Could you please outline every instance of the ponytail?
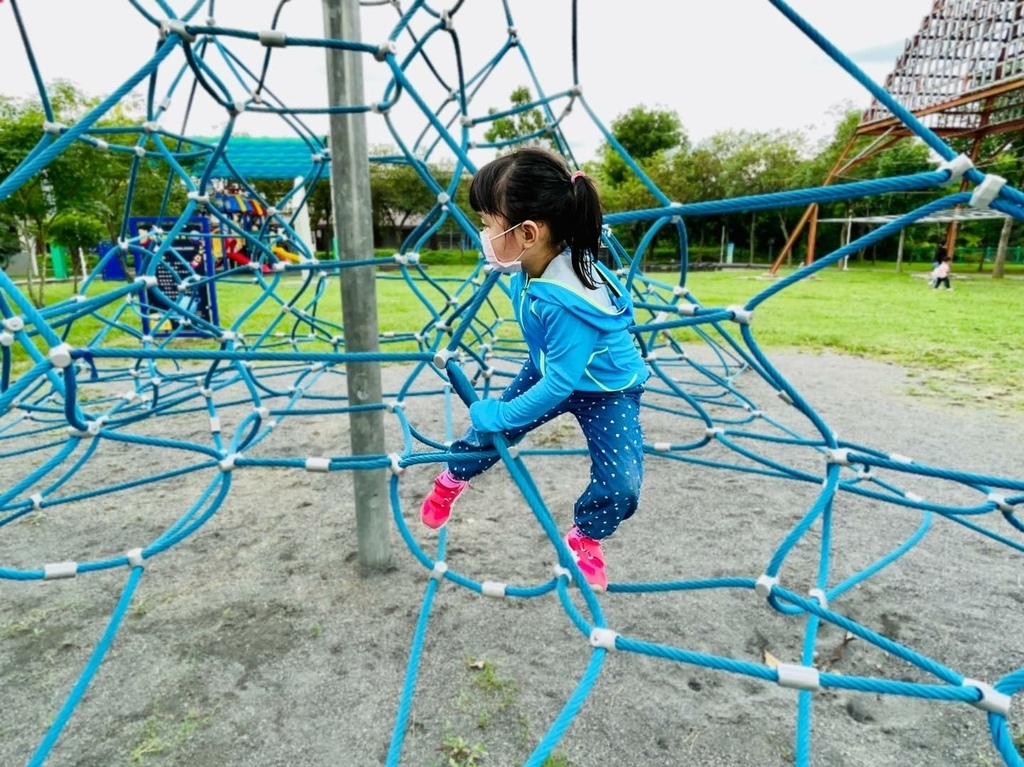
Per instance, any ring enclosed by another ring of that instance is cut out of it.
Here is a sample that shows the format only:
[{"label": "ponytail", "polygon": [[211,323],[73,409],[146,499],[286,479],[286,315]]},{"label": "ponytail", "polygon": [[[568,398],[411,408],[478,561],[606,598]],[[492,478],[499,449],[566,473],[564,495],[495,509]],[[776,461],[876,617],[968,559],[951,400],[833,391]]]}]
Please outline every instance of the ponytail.
[{"label": "ponytail", "polygon": [[572,215],[568,217],[567,223],[569,227],[565,240],[570,249],[573,269],[585,287],[592,289],[596,288],[591,264],[596,258],[599,251],[603,218],[599,194],[593,182],[581,171],[576,171],[571,174],[570,180],[572,199]]}]

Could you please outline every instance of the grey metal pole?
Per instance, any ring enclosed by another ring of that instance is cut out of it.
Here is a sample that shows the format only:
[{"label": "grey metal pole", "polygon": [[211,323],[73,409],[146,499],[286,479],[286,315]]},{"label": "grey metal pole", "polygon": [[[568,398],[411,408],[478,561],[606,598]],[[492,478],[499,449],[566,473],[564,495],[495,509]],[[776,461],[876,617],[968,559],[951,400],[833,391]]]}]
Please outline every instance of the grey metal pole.
[{"label": "grey metal pole", "polygon": [[[330,115],[331,182],[334,222],[339,258],[342,262],[365,259],[373,253],[372,220],[368,146],[364,113],[346,113]],[[355,500],[359,562],[364,567],[378,569],[389,567],[391,559],[387,494],[386,469],[355,471],[353,479]],[[374,266],[341,269],[341,292],[345,347],[346,352],[379,352],[378,319]],[[326,52],[329,105],[362,105],[364,96],[361,54],[328,48]],[[349,413],[352,455],[382,455],[384,451],[383,411],[376,409]],[[371,405],[383,402],[380,362],[348,362],[346,366],[349,405]],[[323,0],[325,35],[329,39],[361,40],[359,0]]]}]

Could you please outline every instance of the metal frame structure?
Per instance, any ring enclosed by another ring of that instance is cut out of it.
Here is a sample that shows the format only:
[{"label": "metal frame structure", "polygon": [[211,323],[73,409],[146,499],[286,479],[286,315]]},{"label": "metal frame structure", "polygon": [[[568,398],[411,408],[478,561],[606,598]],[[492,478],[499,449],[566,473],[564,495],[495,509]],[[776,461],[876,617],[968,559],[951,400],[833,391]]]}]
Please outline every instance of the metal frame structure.
[{"label": "metal frame structure", "polygon": [[[939,136],[970,139],[970,159],[977,163],[982,141],[990,136],[1024,131],[1024,0],[933,0],[931,11],[924,18],[918,32],[906,42],[905,48],[885,82],[885,90]],[[827,185],[859,164],[891,147],[899,140],[914,134],[874,98],[857,128],[822,185]],[[790,255],[804,229],[808,228],[806,264],[814,261],[818,205],[810,205],[770,269],[773,275]],[[958,218],[950,219],[946,245],[950,254],[954,253]],[[865,137],[877,137],[864,149],[851,158],[854,147]]]}]

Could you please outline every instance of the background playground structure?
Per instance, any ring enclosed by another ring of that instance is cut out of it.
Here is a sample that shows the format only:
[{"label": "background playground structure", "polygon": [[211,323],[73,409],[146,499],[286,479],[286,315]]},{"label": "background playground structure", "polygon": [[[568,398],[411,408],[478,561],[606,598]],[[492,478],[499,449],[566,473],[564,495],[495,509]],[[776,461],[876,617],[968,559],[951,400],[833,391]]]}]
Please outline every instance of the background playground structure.
[{"label": "background playground structure", "polygon": [[[864,86],[942,159],[936,167],[881,179],[699,202],[673,202],[605,129],[606,142],[657,205],[608,213],[607,256],[637,303],[636,338],[652,371],[643,412],[649,476],[643,513],[617,538],[613,584],[599,599],[568,558],[560,537],[588,456],[571,421],[554,422],[518,447],[494,440],[503,467],[481,479],[450,526],[435,534],[417,525],[417,505],[475,397],[495,396],[522,362],[523,346],[509,317],[506,283],[479,260],[469,271],[425,266],[421,247],[445,221],[476,238],[476,225],[458,195],[484,150],[505,151],[524,141],[544,141],[578,166],[562,121],[589,108],[576,66],[577,7],[567,16],[571,78],[553,91],[533,72],[508,5],[493,15],[503,41],[491,60],[459,58],[460,8],[439,15],[418,1],[398,14],[387,42],[360,41],[357,4],[324,5],[328,37],[288,34],[285,3],[264,30],[221,28],[201,16],[202,3],[152,14],[132,5],[158,38],[157,51],[108,98],[70,125],[47,120],[34,150],[0,181],[0,201],[12,198],[70,147],[122,153],[164,169],[187,192],[159,237],[130,231],[130,215],[77,294],[39,308],[0,273],[0,534],[5,537],[0,572],[15,617],[0,625],[1,686],[20,695],[0,731],[0,761],[31,765],[142,763],[157,755],[178,764],[426,764],[483,754],[496,764],[800,764],[968,763],[974,758],[1021,766],[1013,717],[1024,674],[1019,613],[1022,540],[1019,424],[985,411],[922,407],[892,392],[908,385],[899,371],[842,358],[768,356],[759,341],[784,293],[806,335],[784,335],[802,347],[829,348],[829,333],[853,333],[880,355],[900,345],[952,369],[966,356],[939,352],[961,338],[895,324],[909,289],[921,318],[929,301],[940,326],[954,300],[973,322],[989,297],[1011,295],[1013,283],[939,295],[909,275],[842,272],[836,267],[927,216],[964,205],[1024,218],[1024,194],[955,152],[875,84]],[[777,280],[690,274],[687,221],[723,212],[743,213],[928,190],[927,202]],[[422,112],[423,134],[394,133],[398,154],[378,160],[410,167],[437,200],[394,255],[376,259],[367,236],[362,118],[385,120],[399,106]],[[300,180],[279,200],[262,200],[228,139],[248,113],[278,114],[309,150]],[[507,56],[524,66],[538,99],[509,113],[539,109],[543,123],[513,139],[480,140],[486,126],[504,117],[475,96]],[[253,248],[249,261],[221,271],[191,269],[174,244],[194,215],[209,215]],[[330,107],[292,105],[266,85],[279,57],[326,48],[332,73]],[[340,259],[317,257],[297,231],[297,212],[330,167]],[[225,108],[224,136],[200,142],[160,125],[167,102],[189,87]],[[377,477],[391,518],[378,552],[400,535],[401,554],[367,573],[359,488]],[[221,161],[267,214],[255,233],[215,207],[212,183]],[[149,82],[144,125],[94,127],[132,87]],[[768,2],[854,78],[864,75],[782,0]],[[679,271],[654,275],[640,268],[657,238],[679,242]],[[168,296],[161,268],[180,292],[216,290],[218,318]],[[372,302],[363,321],[351,311],[365,278],[403,312]],[[355,444],[370,415],[381,420],[383,450],[359,452]],[[333,111],[330,147],[300,119],[311,109]],[[869,291],[882,310],[833,322],[835,304],[855,305]],[[977,320],[978,354],[998,355],[991,328],[1005,313]],[[131,254],[138,267],[126,282],[100,280],[104,267]],[[451,177],[435,177],[425,159],[442,147],[456,157]],[[299,249],[300,259],[279,258],[266,234],[272,224]],[[365,61],[385,83],[364,98],[358,63]],[[1020,343],[1016,333],[991,377],[999,379]],[[616,225],[640,234],[634,249],[622,247]]]}]

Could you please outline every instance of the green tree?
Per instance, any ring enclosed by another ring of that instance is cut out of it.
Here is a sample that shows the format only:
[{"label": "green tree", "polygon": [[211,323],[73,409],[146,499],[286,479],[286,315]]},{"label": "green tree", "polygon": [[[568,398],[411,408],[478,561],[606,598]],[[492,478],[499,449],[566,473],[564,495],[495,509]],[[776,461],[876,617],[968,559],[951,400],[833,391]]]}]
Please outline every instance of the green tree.
[{"label": "green tree", "polygon": [[[535,107],[530,109],[525,109],[514,114],[495,119],[484,134],[486,140],[493,143],[498,142],[513,141],[542,131],[546,123],[544,115],[540,108]],[[510,100],[513,108],[519,109],[534,101],[531,92],[527,86],[520,86],[511,93]],[[552,136],[549,132],[516,143],[529,146],[542,146],[553,150],[556,145]],[[488,110],[489,115],[497,114],[499,110],[493,107]]]},{"label": "green tree", "polygon": [[[762,132],[728,130],[714,134],[698,146],[695,154],[700,153],[715,191],[725,198],[763,195],[797,188],[800,179],[799,167],[806,155],[805,140],[798,132],[772,131]],[[772,215],[779,227],[783,237],[788,236],[788,226],[792,213],[780,208],[772,214],[733,214],[723,219],[722,224],[732,231],[746,231],[746,242],[751,262],[759,250],[758,221],[764,226]],[[774,237],[768,232],[762,232],[762,238],[773,241]]]},{"label": "green tree", "polygon": [[[374,227],[380,240],[388,239],[392,242],[400,242],[403,233],[415,219],[430,212],[438,202],[437,195],[420,176],[416,169],[408,163],[371,163],[370,180]],[[451,178],[452,168],[445,165],[430,165],[427,170],[440,186],[445,187]],[[373,154],[395,155],[395,151],[383,152],[375,150]],[[385,231],[389,236],[384,239]]]},{"label": "green tree", "polygon": [[53,243],[64,247],[69,255],[71,269],[74,279],[74,287],[77,292],[79,275],[77,255],[92,248],[103,239],[106,233],[106,229],[103,223],[93,216],[76,212],[60,213],[51,224],[49,234]]},{"label": "green tree", "polygon": [[[936,165],[926,145],[917,138],[903,138],[880,151],[870,151],[879,138],[875,136],[855,136],[862,116],[858,110],[847,107],[839,114],[833,135],[821,144],[817,152],[802,164],[799,173],[799,187],[810,187],[913,174],[933,169]],[[903,214],[950,191],[945,188],[920,192],[879,195],[821,206],[819,218],[844,218]],[[817,252],[824,253],[839,247],[843,241],[843,226],[819,227]],[[920,227],[909,227],[906,231],[906,245],[913,246],[928,239],[929,231]],[[869,224],[852,224],[851,237],[855,238],[877,225]],[[882,246],[895,248],[895,244]]]},{"label": "green tree", "polygon": [[676,112],[649,108],[639,104],[616,118],[611,124],[611,133],[633,159],[645,159],[653,157],[659,153],[674,150],[685,152],[689,150],[689,140],[682,126],[680,118]]},{"label": "green tree", "polygon": [[[678,114],[673,111],[651,109],[639,104],[611,122],[610,131],[623,150],[650,175],[671,154],[686,154],[689,150],[689,139],[682,127]],[[606,142],[600,147],[598,152],[602,175],[612,187],[630,185],[633,174],[625,161],[613,146]]]},{"label": "green tree", "polygon": [[[133,152],[94,150],[84,158],[88,165],[91,182],[91,203],[85,207],[105,225],[107,238],[114,241],[128,232],[125,216],[177,216],[183,211],[187,198],[187,190],[184,181],[159,157],[152,153],[144,158],[137,157]],[[98,129],[123,128],[141,125],[147,119],[143,102],[136,98],[129,98],[120,102],[95,125]],[[104,133],[100,135],[108,144],[133,147],[139,143],[139,134],[134,132],[121,133]],[[173,152],[181,148],[176,140],[164,138],[165,145]],[[136,165],[134,185],[131,182],[133,165]],[[152,144],[147,142],[148,148],[155,151]]]},{"label": "green tree", "polygon": [[[33,269],[29,270],[28,295],[40,307],[45,299],[45,259],[40,267],[39,255],[47,252],[50,228],[57,215],[63,211],[86,210],[92,207],[95,197],[93,175],[90,171],[90,154],[95,151],[77,142],[63,152],[0,203],[0,214],[13,221],[20,237],[42,278],[36,287],[33,278]],[[0,96],[0,178],[8,177],[42,140],[45,117],[41,102]],[[70,83],[59,81],[49,85],[48,92],[56,120],[69,124],[81,117],[97,101],[87,97]]]},{"label": "green tree", "polygon": [[[615,140],[636,164],[651,183],[674,199],[680,200],[665,188],[670,181],[670,167],[675,158],[686,155],[689,150],[689,141],[677,113],[639,105],[620,115],[610,124],[610,131]],[[630,168],[626,160],[611,142],[605,142],[599,147],[597,161],[588,166],[588,170],[599,182],[604,206],[607,211],[633,210],[658,206],[662,202],[649,187],[647,183]],[[616,233],[629,246],[636,246],[649,225],[642,222],[619,228]]]},{"label": "green tree", "polygon": [[[13,222],[41,277],[45,278],[46,264],[40,260],[52,239],[51,228],[60,215],[80,214],[102,222],[109,239],[116,239],[121,233],[125,211],[137,215],[177,215],[182,209],[186,191],[180,179],[174,179],[168,188],[168,169],[163,161],[153,157],[139,158],[133,153],[100,150],[80,141],[72,144],[0,204],[0,216]],[[44,109],[38,100],[0,97],[0,179],[8,176],[30,153],[43,137]],[[74,124],[99,102],[98,98],[87,95],[68,82],[56,81],[48,85],[47,93],[57,122],[67,125]],[[141,125],[145,118],[140,102],[128,100],[120,104],[95,125],[96,129]],[[110,145],[135,145],[140,134],[134,132],[110,134],[97,130],[94,134]],[[36,285],[30,268],[27,294],[38,306],[45,302],[45,279]],[[131,208],[127,206],[132,163],[138,163]],[[171,203],[160,211],[165,197]]]}]

